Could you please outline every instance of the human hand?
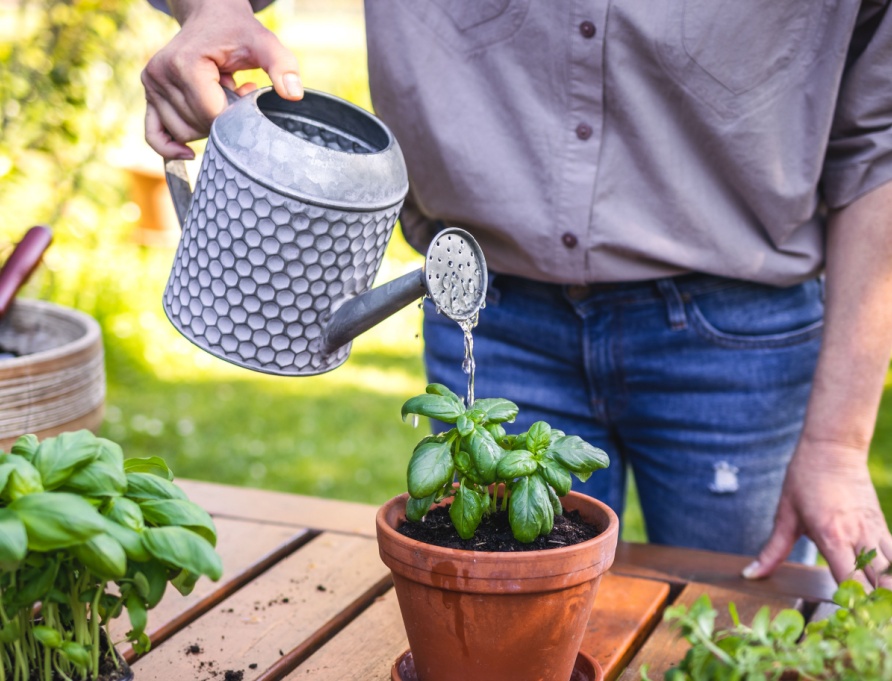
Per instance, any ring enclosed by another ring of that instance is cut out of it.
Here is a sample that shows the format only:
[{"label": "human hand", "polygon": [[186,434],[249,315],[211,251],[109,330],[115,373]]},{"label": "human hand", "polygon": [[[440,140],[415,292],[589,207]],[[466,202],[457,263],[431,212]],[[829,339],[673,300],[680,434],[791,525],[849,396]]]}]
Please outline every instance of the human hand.
[{"label": "human hand", "polygon": [[[262,68],[269,76],[277,93],[285,99],[296,100],[304,96],[296,58],[274,35],[257,21],[248,3],[243,0],[203,2],[189,2],[189,11],[177,15],[183,25],[179,33],[151,59],[141,74],[147,100],[145,134],[147,143],[164,158],[192,159],[195,153],[184,143],[206,137],[212,121],[226,106],[226,97],[220,85],[235,89],[233,74],[243,69]],[[236,91],[243,95],[257,87],[249,82]]]},{"label": "human hand", "polygon": [[755,562],[744,569],[744,576],[753,580],[769,576],[789,554],[796,540],[803,534],[811,538],[827,561],[834,578],[839,582],[852,576],[856,557],[862,549],[877,549],[877,555],[864,572],[871,584],[892,587],[892,578],[886,573],[892,559],[892,536],[888,528],[866,465],[867,451],[834,442],[813,441],[803,438],[788,468],[772,534]]}]

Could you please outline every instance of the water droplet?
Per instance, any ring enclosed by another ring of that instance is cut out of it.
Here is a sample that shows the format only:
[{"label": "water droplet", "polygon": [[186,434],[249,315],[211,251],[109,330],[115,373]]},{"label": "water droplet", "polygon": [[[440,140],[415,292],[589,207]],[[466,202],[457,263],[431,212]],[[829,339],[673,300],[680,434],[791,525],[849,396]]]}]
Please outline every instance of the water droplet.
[{"label": "water droplet", "polygon": [[413,414],[412,417],[412,426],[413,428],[417,428],[419,424],[419,418],[417,414]]}]

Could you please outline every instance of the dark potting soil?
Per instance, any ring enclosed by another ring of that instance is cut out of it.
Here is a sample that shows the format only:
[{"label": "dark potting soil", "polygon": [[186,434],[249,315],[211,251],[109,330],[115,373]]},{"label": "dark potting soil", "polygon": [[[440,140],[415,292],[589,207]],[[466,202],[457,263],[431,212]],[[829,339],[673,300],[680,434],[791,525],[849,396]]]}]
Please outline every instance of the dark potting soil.
[{"label": "dark potting soil", "polygon": [[507,511],[500,511],[483,519],[474,536],[467,541],[460,537],[454,527],[448,513],[448,507],[443,506],[432,509],[421,522],[406,522],[397,528],[398,532],[412,539],[441,547],[477,551],[500,552],[529,551],[554,549],[577,544],[597,536],[600,532],[596,527],[585,522],[577,511],[564,511],[563,515],[554,517],[554,526],[552,532],[545,536],[541,536],[529,544],[520,543],[514,538],[509,524]]}]

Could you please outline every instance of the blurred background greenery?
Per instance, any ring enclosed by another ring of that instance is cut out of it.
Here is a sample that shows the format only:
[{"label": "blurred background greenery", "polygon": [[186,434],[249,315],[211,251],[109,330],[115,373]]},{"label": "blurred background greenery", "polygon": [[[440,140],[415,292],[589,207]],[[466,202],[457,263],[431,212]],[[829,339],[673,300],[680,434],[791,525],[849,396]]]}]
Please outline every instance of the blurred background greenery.
[{"label": "blurred background greenery", "polygon": [[[399,407],[406,398],[423,390],[419,310],[413,305],[357,339],[347,364],[328,375],[296,379],[278,378],[237,369],[198,350],[173,330],[159,305],[179,234],[160,175],[161,162],[142,141],[143,98],[138,74],[149,57],[175,34],[177,24],[139,0],[0,0],[0,263],[30,224],[50,224],[56,236],[42,267],[22,294],[78,308],[94,316],[103,327],[108,384],[107,411],[101,434],[120,442],[129,456],[162,455],[179,476],[380,504],[405,488],[405,463],[420,433],[399,420]],[[361,0],[281,0],[258,16],[298,54],[305,86],[339,95],[369,109]],[[892,519],[892,401],[887,388],[873,449],[871,468],[887,517]],[[378,278],[384,282],[419,266],[421,259],[395,233]],[[625,520],[624,538],[642,541],[644,532],[633,489]],[[267,84],[263,73],[249,73],[239,79]]]}]

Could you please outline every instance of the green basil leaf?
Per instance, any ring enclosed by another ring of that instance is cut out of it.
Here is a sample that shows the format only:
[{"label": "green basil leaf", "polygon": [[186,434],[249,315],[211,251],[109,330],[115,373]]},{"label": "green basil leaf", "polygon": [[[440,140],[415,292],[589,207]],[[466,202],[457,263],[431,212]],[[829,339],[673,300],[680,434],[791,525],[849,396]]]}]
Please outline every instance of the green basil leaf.
[{"label": "green basil leaf", "polygon": [[407,501],[406,510],[406,516],[409,521],[416,522],[420,521],[428,512],[436,497],[436,493],[422,499],[416,499],[410,496]]},{"label": "green basil leaf", "polygon": [[513,450],[506,453],[498,463],[497,472],[498,478],[502,480],[510,480],[521,477],[527,476],[536,471],[538,465],[531,452],[524,450]]},{"label": "green basil leaf", "polygon": [[475,425],[473,421],[463,414],[464,415],[459,416],[456,422],[456,427],[459,433],[464,438],[474,431]]},{"label": "green basil leaf", "polygon": [[[787,643],[791,645],[796,643],[803,632],[805,627],[805,623],[803,615],[797,610],[793,609],[784,609],[775,617],[770,626],[770,630],[772,634]],[[889,621],[887,620],[878,620],[881,621]]]},{"label": "green basil leaf", "polygon": [[428,394],[438,395],[452,399],[452,400],[461,404],[462,402],[461,398],[447,387],[445,385],[437,383],[432,383],[427,385],[425,391]]},{"label": "green basil leaf", "polygon": [[152,456],[143,458],[131,458],[124,461],[123,468],[126,473],[145,473],[154,475],[172,481],[174,477],[165,460],[157,456]]},{"label": "green basil leaf", "polygon": [[527,449],[532,452],[538,452],[547,447],[550,443],[550,436],[551,428],[545,421],[537,421],[532,425],[527,433]]},{"label": "green basil leaf", "polygon": [[75,472],[98,458],[100,454],[100,446],[97,438],[88,429],[79,431],[62,433],[58,436],[44,439],[40,444],[34,454],[32,463],[40,473],[43,485],[46,490],[52,490],[58,488]]},{"label": "green basil leaf", "polygon": [[82,498],[72,494],[59,492],[54,493],[42,492],[21,497],[10,503],[9,508],[14,511],[25,526],[28,536],[28,546],[31,550],[45,552],[70,547],[83,542],[104,531],[105,525],[103,519],[95,508]]},{"label": "green basil leaf", "polygon": [[548,528],[553,524],[553,512],[544,483],[537,475],[519,478],[512,486],[509,501],[509,521],[514,537],[522,543],[529,543],[533,541]]},{"label": "green basil leaf", "polygon": [[453,455],[453,460],[456,470],[463,476],[478,484],[484,484],[482,476],[476,469],[471,459],[471,455],[463,445],[458,452]]},{"label": "green basil leaf", "polygon": [[27,434],[18,438],[13,445],[10,451],[11,454],[23,457],[30,462],[33,458],[39,445],[38,438],[33,434]]},{"label": "green basil leaf", "polygon": [[506,422],[513,422],[517,416],[518,408],[516,404],[505,399],[499,398],[484,398],[475,400],[474,404],[474,408],[484,411],[483,424],[492,424]]},{"label": "green basil leaf", "polygon": [[502,444],[502,440],[507,436],[505,429],[500,423],[491,423],[485,426],[486,430],[493,436],[493,438],[497,443]]},{"label": "green basil leaf", "polygon": [[[559,497],[555,491],[543,478],[543,480],[553,511],[553,516],[561,516],[563,513],[563,508]],[[550,532],[551,528],[547,531]],[[542,472],[540,468],[540,474]]]},{"label": "green basil leaf", "polygon": [[220,557],[203,537],[185,528],[173,526],[155,528],[147,527],[142,536],[144,545],[155,558],[172,568],[184,569],[196,575],[206,575],[216,582],[222,575],[223,569]]},{"label": "green basil leaf", "polygon": [[26,571],[22,576],[23,587],[13,594],[13,602],[17,609],[30,608],[36,603],[44,600],[53,590],[59,570],[59,561],[54,560],[41,567]]},{"label": "green basil leaf", "polygon": [[18,456],[9,456],[4,459],[4,463],[14,467],[8,473],[6,484],[2,493],[2,498],[7,501],[12,501],[31,494],[43,492],[44,489],[39,471],[27,460]]},{"label": "green basil leaf", "polygon": [[578,474],[589,474],[595,470],[609,467],[609,456],[602,450],[594,447],[576,435],[559,437],[549,447],[546,454],[560,463],[572,472]]},{"label": "green basil leaf", "polygon": [[7,571],[14,570],[25,557],[27,550],[27,535],[25,526],[12,510],[5,508],[0,508],[0,570]]},{"label": "green basil leaf", "polygon": [[86,541],[70,548],[73,555],[93,574],[107,580],[116,580],[125,576],[127,569],[127,557],[124,549],[120,543],[109,534],[103,533],[90,538]]},{"label": "green basil leaf", "polygon": [[20,628],[18,619],[12,619],[5,624],[0,630],[0,643],[6,644],[15,642],[20,637]]},{"label": "green basil leaf", "polygon": [[58,649],[62,644],[63,640],[61,634],[54,628],[44,625],[35,625],[31,627],[31,632],[35,638],[45,647],[51,649]]},{"label": "green basil leaf", "polygon": [[141,534],[128,527],[119,524],[111,520],[106,518],[106,532],[114,538],[123,548],[128,560],[140,562],[146,562],[151,560],[151,556],[143,544],[141,538]]},{"label": "green basil leaf", "polygon": [[449,514],[455,528],[462,539],[468,539],[472,538],[482,519],[486,506],[486,501],[483,495],[472,489],[461,485],[458,489],[449,508]]},{"label": "green basil leaf", "polygon": [[143,513],[138,503],[130,499],[123,497],[119,497],[110,500],[104,512],[105,516],[118,525],[128,528],[136,532],[142,532],[145,526]]},{"label": "green basil leaf", "polygon": [[156,561],[148,560],[142,563],[132,561],[128,567],[128,573],[134,581],[135,585],[144,599],[148,608],[152,609],[162,600],[168,584],[168,568]]},{"label": "green basil leaf", "polygon": [[125,605],[131,625],[131,631],[127,633],[127,639],[137,638],[144,632],[147,625],[147,608],[141,597],[136,592],[131,592],[127,597],[125,601]]},{"label": "green basil leaf", "polygon": [[184,596],[188,596],[194,589],[200,576],[193,574],[186,570],[182,570],[170,583]]},{"label": "green basil leaf", "polygon": [[479,473],[484,484],[489,484],[497,480],[497,467],[502,456],[502,451],[489,432],[484,428],[477,425],[467,439],[467,448],[471,456],[471,460],[474,467]]},{"label": "green basil leaf", "polygon": [[569,493],[572,485],[572,480],[571,473],[558,462],[550,458],[546,458],[540,465],[539,470],[548,484],[554,489],[558,496],[562,497]]},{"label": "green basil leaf", "polygon": [[447,439],[441,442],[439,438],[425,438],[415,449],[409,463],[407,476],[408,490],[411,496],[417,499],[422,499],[434,493],[452,479],[454,472],[454,466],[451,453],[452,439]]},{"label": "green basil leaf", "polygon": [[135,472],[126,474],[128,484],[126,497],[136,501],[156,499],[186,499],[185,493],[173,483],[161,477],[149,473]]},{"label": "green basil leaf", "polygon": [[84,646],[73,641],[63,641],[58,651],[72,663],[81,667],[89,668],[91,662],[91,657],[89,651]]},{"label": "green basil leaf", "polygon": [[127,480],[122,467],[97,460],[87,465],[74,473],[58,489],[62,491],[70,491],[84,496],[97,497],[115,497],[124,494],[127,489]]},{"label": "green basil leaf", "polygon": [[187,500],[171,499],[142,501],[139,505],[147,524],[157,526],[168,526],[173,525],[187,528],[199,534],[207,540],[212,546],[216,545],[217,538],[215,526],[209,514],[197,505]]},{"label": "green basil leaf", "polygon": [[565,436],[564,431],[554,428],[552,428],[549,435],[549,444],[553,443],[558,439]]},{"label": "green basil leaf", "polygon": [[9,456],[5,454],[0,454],[0,498],[5,488],[12,470],[15,470],[15,465],[4,460]]},{"label": "green basil leaf", "polygon": [[408,414],[416,414],[438,420],[447,423],[456,423],[458,417],[466,413],[462,403],[451,398],[433,394],[424,394],[409,399],[402,407],[401,414],[404,422]]}]

